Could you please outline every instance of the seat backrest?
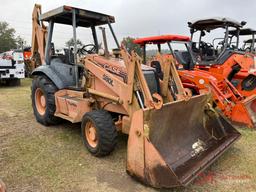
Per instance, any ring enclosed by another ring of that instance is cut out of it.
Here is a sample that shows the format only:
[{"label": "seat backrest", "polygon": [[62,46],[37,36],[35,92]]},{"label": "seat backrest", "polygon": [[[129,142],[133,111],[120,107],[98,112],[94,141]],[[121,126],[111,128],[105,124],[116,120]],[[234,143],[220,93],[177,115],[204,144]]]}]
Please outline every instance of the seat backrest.
[{"label": "seat backrest", "polygon": [[65,63],[72,64],[74,64],[74,53],[69,49],[64,49],[65,55]]},{"label": "seat backrest", "polygon": [[150,67],[153,67],[156,71],[156,75],[157,75],[159,79],[163,80],[163,74],[161,66],[159,61],[152,61],[150,65],[152,66]]},{"label": "seat backrest", "polygon": [[174,55],[176,60],[177,60],[179,64],[182,64],[184,69],[188,70],[192,67],[190,65],[193,63],[190,55],[188,51],[174,51]]},{"label": "seat backrest", "polygon": [[143,71],[147,84],[151,93],[152,94],[156,93],[160,94],[160,86],[159,79],[156,74],[153,70],[149,70],[147,71]]}]

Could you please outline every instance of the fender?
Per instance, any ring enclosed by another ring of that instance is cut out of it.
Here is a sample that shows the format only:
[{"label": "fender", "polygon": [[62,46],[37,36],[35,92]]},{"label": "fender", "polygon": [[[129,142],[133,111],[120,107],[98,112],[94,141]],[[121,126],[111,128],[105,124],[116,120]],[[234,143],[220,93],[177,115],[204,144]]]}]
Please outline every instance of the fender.
[{"label": "fender", "polygon": [[58,75],[50,66],[51,65],[42,65],[38,67],[34,70],[33,69],[32,76],[43,74],[49,78],[57,87],[58,89],[62,89],[65,88],[65,84],[64,83]]}]

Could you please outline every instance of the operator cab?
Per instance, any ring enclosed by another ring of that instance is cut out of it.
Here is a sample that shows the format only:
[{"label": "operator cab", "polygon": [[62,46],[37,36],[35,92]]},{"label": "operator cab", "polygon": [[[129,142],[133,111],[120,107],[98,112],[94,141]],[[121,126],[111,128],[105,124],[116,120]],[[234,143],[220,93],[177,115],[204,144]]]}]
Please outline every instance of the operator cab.
[{"label": "operator cab", "polygon": [[[111,24],[115,22],[115,18],[112,16],[83,9],[67,6],[62,6],[58,8],[40,15],[39,16],[39,20],[42,22],[48,22],[48,29],[45,52],[45,63],[41,66],[36,69],[33,73],[35,74],[40,71],[49,72],[59,74],[55,76],[60,76],[61,82],[58,86],[58,88],[73,87],[79,87],[78,85],[82,75],[83,75],[83,68],[80,62],[80,59],[89,54],[98,54],[101,47],[100,46],[98,40],[97,31],[96,27],[98,27],[103,31],[104,28],[101,26],[107,25],[110,30],[115,42],[118,50],[120,47],[117,40],[113,30]],[[71,26],[73,30],[73,34],[72,38],[74,46],[64,49],[60,51],[56,51],[55,46],[53,39],[54,27],[56,24],[65,25]],[[84,45],[82,45],[79,49],[77,43],[77,28],[81,28],[90,29],[94,41]],[[103,54],[108,54],[107,46],[103,52]],[[106,46],[106,43],[104,39],[104,45]]]},{"label": "operator cab", "polygon": [[[192,42],[192,50],[198,62],[203,65],[209,65],[213,64],[220,63],[228,57],[235,51],[238,51],[239,41],[239,35],[240,29],[247,23],[243,21],[241,23],[229,18],[222,18],[216,17],[218,18],[212,18],[200,20],[193,22],[187,22],[190,29]],[[232,34],[229,33],[230,30],[235,30],[236,32]],[[224,36],[223,34],[224,31]]]},{"label": "operator cab", "polygon": [[231,37],[234,36],[238,33],[239,33],[240,38],[243,42],[242,46],[239,47],[239,51],[254,53],[255,53],[255,38],[256,30],[251,28],[242,28],[244,29],[240,29],[239,32],[236,30],[231,30],[230,29],[229,34]]},{"label": "operator cab", "polygon": [[[154,52],[155,53],[159,52],[159,53],[173,56],[176,59],[177,63],[177,68],[189,70],[194,68],[195,60],[194,58],[191,50],[190,37],[178,35],[161,35],[163,36],[158,36],[142,38],[136,39],[133,43],[138,44],[142,47],[143,51],[143,55],[144,63],[147,63],[146,60],[148,58],[147,54],[148,52],[148,56],[152,51]],[[158,61],[157,62],[154,58],[150,61],[149,65],[155,68],[157,73],[161,80],[162,76],[162,70],[160,65]],[[153,51],[152,45],[156,45],[158,50],[154,51]]]}]

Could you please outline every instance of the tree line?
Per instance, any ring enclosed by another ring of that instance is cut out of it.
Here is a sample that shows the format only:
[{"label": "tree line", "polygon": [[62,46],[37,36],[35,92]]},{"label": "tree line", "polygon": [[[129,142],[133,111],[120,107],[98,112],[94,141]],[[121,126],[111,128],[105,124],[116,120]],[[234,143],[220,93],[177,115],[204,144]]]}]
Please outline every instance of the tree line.
[{"label": "tree line", "polygon": [[8,51],[12,49],[19,49],[24,48],[22,47],[26,45],[26,42],[22,37],[18,36],[15,35],[16,32],[14,28],[10,27],[10,25],[6,22],[0,22],[0,53]]}]

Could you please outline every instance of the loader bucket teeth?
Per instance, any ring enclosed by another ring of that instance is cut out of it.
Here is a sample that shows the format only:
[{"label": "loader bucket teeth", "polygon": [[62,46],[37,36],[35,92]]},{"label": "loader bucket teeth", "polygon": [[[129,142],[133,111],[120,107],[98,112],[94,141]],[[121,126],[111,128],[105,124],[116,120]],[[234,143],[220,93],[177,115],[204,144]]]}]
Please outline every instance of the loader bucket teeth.
[{"label": "loader bucket teeth", "polygon": [[128,149],[127,172],[136,177],[144,183],[158,188],[165,187],[186,186],[199,174],[210,165],[225,151],[240,137],[240,133],[236,131],[234,127],[221,116],[212,112],[207,110],[208,96],[206,95],[192,97],[189,101],[180,101],[164,104],[162,108],[158,110],[154,109],[139,110],[134,113],[131,125],[130,134],[128,141]]}]

